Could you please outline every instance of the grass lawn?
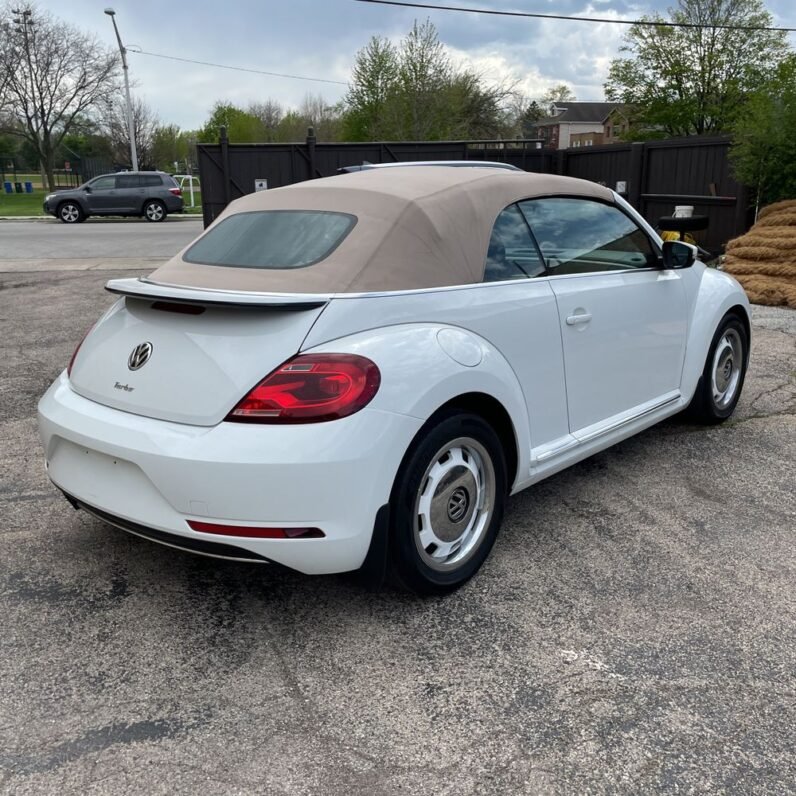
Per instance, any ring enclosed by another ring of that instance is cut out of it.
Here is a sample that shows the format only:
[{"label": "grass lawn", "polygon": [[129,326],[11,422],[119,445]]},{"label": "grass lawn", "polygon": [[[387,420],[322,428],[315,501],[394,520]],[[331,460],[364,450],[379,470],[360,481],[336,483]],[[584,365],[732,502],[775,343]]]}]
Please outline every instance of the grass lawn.
[{"label": "grass lawn", "polygon": [[4,192],[0,193],[0,216],[35,216],[44,215],[42,205],[45,194],[41,189],[30,194],[7,194]]}]

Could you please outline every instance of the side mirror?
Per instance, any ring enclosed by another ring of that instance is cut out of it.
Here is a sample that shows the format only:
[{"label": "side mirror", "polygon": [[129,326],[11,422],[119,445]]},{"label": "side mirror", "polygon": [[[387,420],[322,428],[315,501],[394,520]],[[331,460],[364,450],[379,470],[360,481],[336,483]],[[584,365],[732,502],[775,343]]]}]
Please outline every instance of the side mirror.
[{"label": "side mirror", "polygon": [[90,186],[86,186],[84,189],[85,193],[90,193],[92,192],[92,188]]},{"label": "side mirror", "polygon": [[663,267],[666,269],[679,269],[691,267],[697,259],[698,254],[698,250],[696,246],[680,241],[664,241],[662,247],[662,255]]}]

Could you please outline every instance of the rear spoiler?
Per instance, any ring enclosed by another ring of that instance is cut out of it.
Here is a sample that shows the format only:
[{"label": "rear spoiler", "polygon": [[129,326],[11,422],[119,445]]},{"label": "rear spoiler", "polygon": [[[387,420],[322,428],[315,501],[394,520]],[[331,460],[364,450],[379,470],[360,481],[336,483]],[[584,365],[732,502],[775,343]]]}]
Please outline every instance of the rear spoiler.
[{"label": "rear spoiler", "polygon": [[292,310],[306,310],[321,307],[328,303],[332,296],[319,294],[265,293],[199,288],[156,283],[143,278],[110,279],[105,285],[105,289],[112,293],[138,299],[163,301],[207,306],[214,305]]}]

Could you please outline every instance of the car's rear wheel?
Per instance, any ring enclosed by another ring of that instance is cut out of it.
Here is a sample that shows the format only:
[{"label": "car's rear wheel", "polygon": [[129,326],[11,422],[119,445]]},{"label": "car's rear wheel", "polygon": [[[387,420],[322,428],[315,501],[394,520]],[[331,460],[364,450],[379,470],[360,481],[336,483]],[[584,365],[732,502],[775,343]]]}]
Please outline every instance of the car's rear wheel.
[{"label": "car's rear wheel", "polygon": [[497,535],[502,519],[506,493],[506,464],[499,436],[480,416],[454,411],[441,416],[427,431],[423,431],[405,457],[395,483],[391,503],[390,561],[394,576],[400,585],[421,594],[443,593],[459,587],[478,570],[488,555]]},{"label": "car's rear wheel", "polygon": [[157,200],[148,200],[143,207],[143,213],[146,219],[151,222],[159,222],[164,220],[167,214],[166,208],[163,203]]},{"label": "car's rear wheel", "polygon": [[58,206],[58,218],[64,223],[71,224],[80,222],[84,220],[84,214],[81,207],[77,203],[69,201],[70,202],[64,202]]},{"label": "car's rear wheel", "polygon": [[691,415],[699,422],[707,424],[714,424],[722,422],[731,416],[739,400],[743,385],[748,361],[748,337],[745,326],[737,316],[729,315],[724,318],[715,332],[707,358],[704,370],[690,408]]}]

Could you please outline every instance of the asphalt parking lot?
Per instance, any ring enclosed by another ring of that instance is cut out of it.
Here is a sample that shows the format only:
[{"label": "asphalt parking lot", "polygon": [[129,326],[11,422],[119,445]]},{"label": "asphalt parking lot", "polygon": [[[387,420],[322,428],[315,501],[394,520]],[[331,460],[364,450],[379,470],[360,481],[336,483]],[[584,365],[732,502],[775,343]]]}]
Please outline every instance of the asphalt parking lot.
[{"label": "asphalt parking lot", "polygon": [[309,578],[278,570],[193,557],[123,534],[68,506],[45,478],[35,424],[35,402],[66,362],[84,330],[112,299],[101,288],[110,273],[21,269],[0,274],[0,461],[3,552],[0,567],[0,791],[13,794],[220,793],[315,794],[796,793],[796,312],[755,307],[752,366],[736,417],[722,426],[705,430],[674,419],[593,458],[511,499],[503,532],[483,571],[458,593],[443,599],[418,599],[388,591],[372,595],[350,577]]},{"label": "asphalt parking lot", "polygon": [[53,218],[44,218],[34,221],[0,220],[0,272],[71,270],[115,270],[121,268],[153,269],[193,240],[203,228],[200,216],[173,217],[159,223],[152,223],[140,218],[91,218],[82,224],[66,225]]}]

